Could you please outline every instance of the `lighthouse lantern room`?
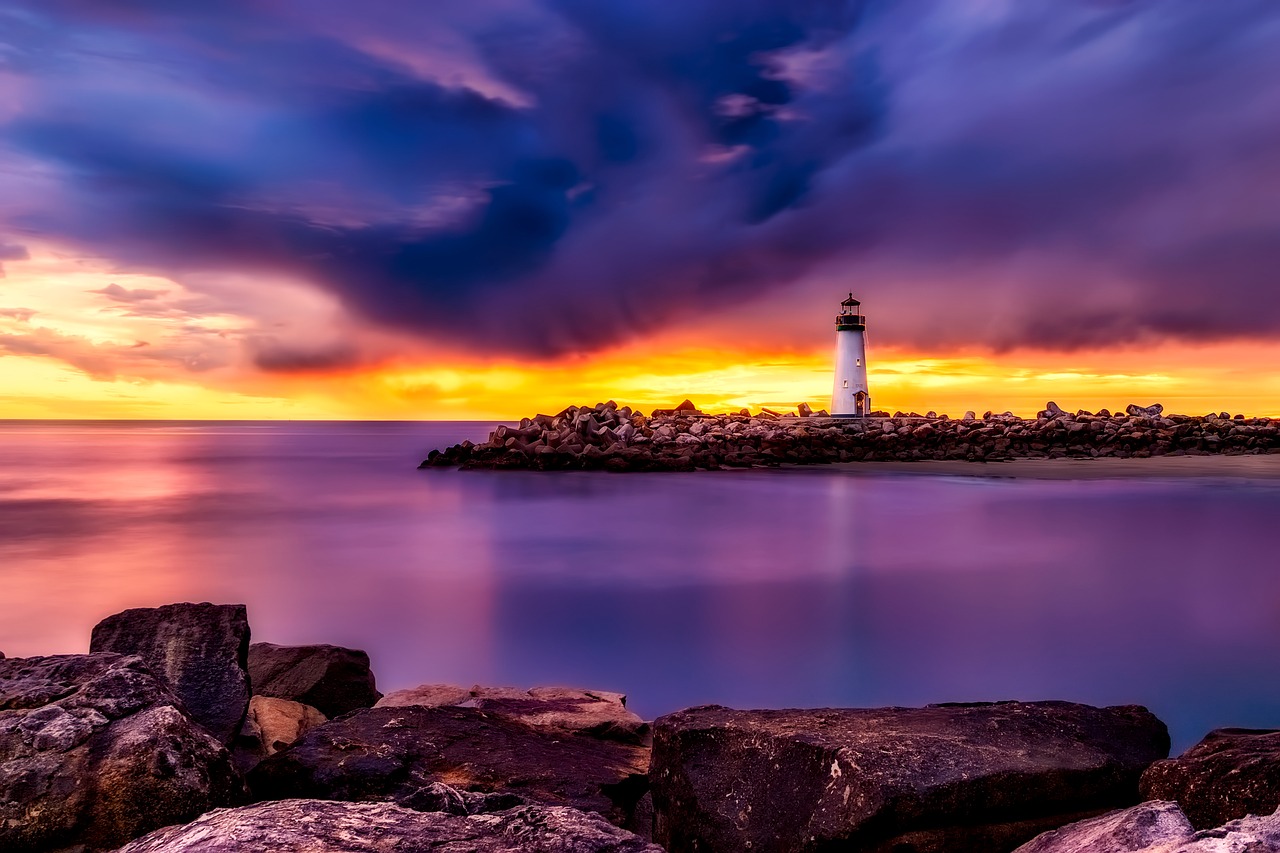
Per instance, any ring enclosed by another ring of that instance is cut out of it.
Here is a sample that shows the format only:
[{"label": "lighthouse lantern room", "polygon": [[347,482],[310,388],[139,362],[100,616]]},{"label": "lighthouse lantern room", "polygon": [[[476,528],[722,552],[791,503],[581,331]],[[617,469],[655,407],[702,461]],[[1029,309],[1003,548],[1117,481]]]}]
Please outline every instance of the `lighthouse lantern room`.
[{"label": "lighthouse lantern room", "polygon": [[866,317],[861,313],[860,302],[851,295],[841,303],[841,310],[836,319],[837,340],[834,385],[831,412],[834,417],[866,417],[871,411],[871,401],[867,379],[866,349]]}]

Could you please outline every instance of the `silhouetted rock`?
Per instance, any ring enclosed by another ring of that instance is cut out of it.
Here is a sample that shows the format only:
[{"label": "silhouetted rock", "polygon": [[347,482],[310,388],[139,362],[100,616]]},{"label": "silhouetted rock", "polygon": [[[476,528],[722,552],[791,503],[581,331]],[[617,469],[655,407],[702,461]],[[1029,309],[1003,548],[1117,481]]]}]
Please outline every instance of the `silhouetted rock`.
[{"label": "silhouetted rock", "polygon": [[655,813],[655,840],[673,853],[760,850],[782,853],[847,848],[863,851],[1008,851],[1044,830],[1138,801],[1138,778],[1150,763],[1168,754],[1167,728],[1145,709],[1133,706],[1099,708],[1060,702],[1010,703],[915,708],[739,711],[713,706],[678,712],[655,721],[651,780]]},{"label": "silhouetted rock", "polygon": [[314,707],[327,717],[332,718],[360,708],[372,707],[382,696],[377,690],[368,655],[364,651],[328,645],[282,646],[266,643],[255,643],[249,648],[248,665],[254,694],[292,700]]},{"label": "silhouetted rock", "polygon": [[625,707],[626,696],[618,693],[555,687],[541,687],[528,690],[476,686],[470,689],[447,685],[423,685],[418,687],[394,692],[382,698],[375,707],[398,707],[416,705],[425,707],[458,706],[472,707],[534,727],[632,743],[644,743],[649,733],[649,725]]},{"label": "silhouetted rock", "polygon": [[1214,730],[1179,758],[1154,763],[1143,775],[1140,787],[1145,798],[1175,800],[1197,829],[1214,827],[1249,814],[1259,815],[1272,814],[1280,804],[1280,730],[1227,729]]},{"label": "silhouetted rock", "polygon": [[326,721],[326,717],[316,709],[295,701],[262,696],[253,696],[250,701],[247,716],[234,745],[233,756],[237,768],[245,774],[263,759],[292,744],[308,731]]},{"label": "silhouetted rock", "polygon": [[347,803],[310,800],[287,800],[234,809],[214,811],[186,825],[165,828],[125,846],[118,853],[328,853],[558,853],[663,853],[660,849],[594,815],[567,808],[523,807],[493,814],[458,816],[442,812],[417,812],[386,803]]},{"label": "silhouetted rock", "polygon": [[176,693],[191,716],[224,744],[231,744],[245,717],[250,694],[247,661],[250,634],[245,605],[227,605],[180,603],[160,607],[131,609],[106,618],[93,628],[90,651],[139,655]]},{"label": "silhouetted rock", "polygon": [[112,849],[157,827],[187,821],[210,809],[244,802],[247,793],[226,749],[181,709],[179,699],[138,657],[109,654],[93,654],[0,660],[0,849],[8,853]]},{"label": "silhouetted rock", "polygon": [[267,800],[299,797],[350,800],[399,800],[435,782],[477,792],[512,792],[540,804],[570,806],[603,814],[622,827],[630,822],[635,805],[647,788],[648,750],[642,747],[587,737],[567,737],[561,732],[538,729],[473,708],[404,706],[361,710],[316,727],[288,749],[265,759],[249,776],[254,795]]},{"label": "silhouetted rock", "polygon": [[1137,853],[1159,845],[1179,845],[1193,838],[1195,830],[1175,802],[1149,801],[1124,810],[1078,822],[1042,834],[1017,849],[1015,853]]},{"label": "silhouetted rock", "polygon": [[1131,404],[1126,407],[1126,413],[1132,417],[1151,418],[1158,418],[1163,412],[1163,405],[1158,403],[1145,407]]}]

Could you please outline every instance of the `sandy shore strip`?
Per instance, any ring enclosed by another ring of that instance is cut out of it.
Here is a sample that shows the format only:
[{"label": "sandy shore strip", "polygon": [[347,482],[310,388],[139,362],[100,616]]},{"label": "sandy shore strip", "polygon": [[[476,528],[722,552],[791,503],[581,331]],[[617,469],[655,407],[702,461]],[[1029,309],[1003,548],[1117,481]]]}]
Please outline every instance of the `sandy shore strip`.
[{"label": "sandy shore strip", "polygon": [[999,462],[935,461],[895,462],[860,462],[838,463],[822,467],[864,474],[900,474],[1058,480],[1137,479],[1187,479],[1280,480],[1280,454],[1224,456],[1167,456],[1146,458],[1046,459],[1019,459]]}]

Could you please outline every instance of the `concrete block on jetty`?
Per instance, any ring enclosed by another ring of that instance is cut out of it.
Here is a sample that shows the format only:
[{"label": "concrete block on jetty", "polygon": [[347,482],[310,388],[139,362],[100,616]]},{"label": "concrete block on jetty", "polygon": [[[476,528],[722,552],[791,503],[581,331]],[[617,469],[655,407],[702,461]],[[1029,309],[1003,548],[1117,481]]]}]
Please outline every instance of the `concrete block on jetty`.
[{"label": "concrete block on jetty", "polygon": [[1162,404],[1127,406],[1126,413],[1066,411],[1051,401],[1033,418],[987,412],[980,418],[968,411],[961,420],[935,413],[877,412],[866,418],[833,418],[802,405],[798,414],[771,411],[704,414],[689,400],[672,409],[657,410],[650,416],[610,401],[522,419],[518,426],[499,426],[482,445],[466,441],[443,450],[433,450],[420,467],[555,470],[670,471],[867,461],[959,460],[988,462],[1040,458],[1142,458],[1154,456],[1237,455],[1280,452],[1280,420],[1222,413],[1199,416],[1165,414]]}]

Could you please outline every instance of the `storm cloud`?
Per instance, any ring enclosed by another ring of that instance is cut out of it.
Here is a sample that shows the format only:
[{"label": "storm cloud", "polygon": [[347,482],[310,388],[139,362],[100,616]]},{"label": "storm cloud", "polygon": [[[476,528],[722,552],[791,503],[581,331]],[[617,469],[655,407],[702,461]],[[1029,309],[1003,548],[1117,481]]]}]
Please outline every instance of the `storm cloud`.
[{"label": "storm cloud", "polygon": [[[836,271],[863,295],[902,300],[906,280],[928,295],[888,331],[902,343],[963,341],[1000,349],[1028,346],[1068,349],[1159,337],[1203,339],[1275,335],[1280,323],[1280,8],[1271,0],[900,0],[894,2],[494,0],[432,4],[327,2],[103,3],[40,0],[0,11],[0,71],[22,106],[0,114],[0,158],[41,167],[53,190],[0,201],[1,225],[110,258],[122,268],[177,277],[219,270],[289,275],[332,293],[361,322],[483,350],[540,356],[595,349],[712,310],[727,299],[786,292],[810,276]],[[255,358],[263,370],[320,369],[360,360],[351,348],[289,351],[264,345]],[[947,323],[958,302],[984,322]]]}]

